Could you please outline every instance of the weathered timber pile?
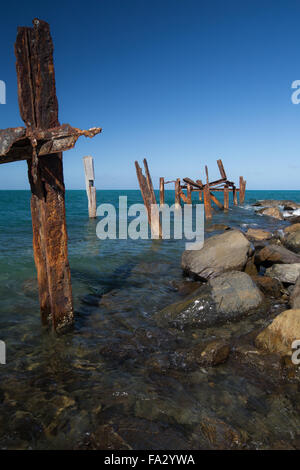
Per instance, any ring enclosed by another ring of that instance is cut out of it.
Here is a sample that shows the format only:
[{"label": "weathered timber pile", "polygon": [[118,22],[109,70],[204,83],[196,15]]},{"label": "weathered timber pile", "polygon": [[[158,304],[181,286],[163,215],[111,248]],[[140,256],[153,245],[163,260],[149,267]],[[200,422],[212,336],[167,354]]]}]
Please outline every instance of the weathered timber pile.
[{"label": "weathered timber pile", "polygon": [[33,234],[33,248],[38,280],[40,305],[42,323],[46,325],[50,324],[53,330],[61,330],[72,323],[74,319],[70,268],[68,260],[67,233],[65,215],[65,190],[63,172],[63,151],[73,148],[79,136],[93,137],[101,132],[101,128],[92,128],[86,131],[75,128],[67,124],[60,125],[58,117],[58,103],[56,93],[53,53],[53,46],[49,24],[35,17],[32,28],[19,26],[15,47],[19,107],[21,118],[27,126],[0,130],[0,163],[7,163],[20,160],[27,160],[29,181],[31,189],[31,207]]}]

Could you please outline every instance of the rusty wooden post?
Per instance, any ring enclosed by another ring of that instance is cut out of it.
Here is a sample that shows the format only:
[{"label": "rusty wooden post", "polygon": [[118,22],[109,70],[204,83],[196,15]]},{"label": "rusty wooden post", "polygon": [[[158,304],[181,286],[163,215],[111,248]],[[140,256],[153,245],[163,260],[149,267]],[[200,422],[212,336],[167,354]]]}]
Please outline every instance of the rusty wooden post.
[{"label": "rusty wooden post", "polygon": [[225,185],[224,188],[224,210],[226,210],[226,212],[229,208],[229,189],[227,185]]},{"label": "rusty wooden post", "polygon": [[238,205],[237,192],[237,190],[235,186],[233,186],[233,201],[234,205]]},{"label": "rusty wooden post", "polygon": [[226,173],[224,169],[223,164],[221,159],[217,160],[217,162],[219,169],[221,177],[221,178],[226,180],[227,178]]},{"label": "rusty wooden post", "polygon": [[165,202],[165,191],[164,184],[165,186],[164,179],[163,177],[162,177],[160,177],[160,205],[161,207],[164,206]]},{"label": "rusty wooden post", "polygon": [[[28,175],[32,193],[31,204],[33,235],[33,247],[39,287],[40,304],[43,324],[47,324],[50,318],[55,330],[65,326],[73,322],[73,307],[70,269],[68,260],[66,223],[65,216],[65,189],[63,176],[62,153],[57,153],[48,158],[47,155],[38,158],[35,154],[28,162]],[[59,126],[58,115],[58,104],[56,95],[53,59],[53,46],[48,23],[35,19],[33,28],[19,28],[15,46],[20,114],[28,129],[47,129]]]},{"label": "rusty wooden post", "polygon": [[68,259],[66,222],[65,217],[65,189],[63,175],[62,151],[72,148],[80,135],[91,137],[102,131],[98,127],[85,132],[67,125],[59,126],[53,57],[53,47],[49,25],[45,22],[34,18],[33,28],[19,27],[15,48],[20,114],[27,128],[17,128],[0,131],[0,163],[26,159],[28,164],[28,175],[32,194],[31,205],[33,236],[33,248],[38,280],[41,315],[44,325],[51,323],[55,331],[73,323],[73,307],[70,269]]},{"label": "rusty wooden post", "polygon": [[204,187],[203,193],[204,199],[204,203],[205,213],[206,219],[210,219],[212,217],[212,213],[211,200],[209,186],[206,184]]},{"label": "rusty wooden post", "polygon": [[83,159],[85,175],[85,179],[86,189],[88,200],[88,208],[89,218],[96,218],[96,189],[94,185],[95,176],[94,173],[94,166],[93,157],[91,156],[84,156]]},{"label": "rusty wooden post", "polygon": [[143,198],[144,204],[147,210],[147,214],[149,226],[151,227],[151,199],[146,179],[142,172],[142,170],[137,161],[135,161],[135,164],[137,176],[141,192]]},{"label": "rusty wooden post", "polygon": [[[199,190],[199,200],[202,201],[203,195],[203,190]],[[199,185],[203,186],[202,181],[203,180],[196,180],[196,181]]]},{"label": "rusty wooden post", "polygon": [[243,179],[243,202],[244,204],[246,189],[246,182],[247,184],[246,180]]},{"label": "rusty wooden post", "polygon": [[242,176],[240,176],[240,185],[239,198],[240,204],[242,204],[244,203],[245,195],[245,191],[246,183]]},{"label": "rusty wooden post", "polygon": [[139,184],[145,207],[147,211],[148,222],[151,230],[151,234],[154,239],[161,238],[162,234],[162,230],[160,221],[158,208],[155,196],[151,177],[146,159],[144,159],[144,165],[146,174],[146,178],[143,174],[142,171],[137,161],[135,163],[136,171]]},{"label": "rusty wooden post", "polygon": [[175,182],[175,208],[177,208],[181,207],[181,200],[180,195],[181,191],[180,182],[180,178],[177,178]]},{"label": "rusty wooden post", "polygon": [[208,170],[207,166],[205,166],[206,178],[206,183],[204,186],[203,195],[204,199],[204,203],[205,213],[206,219],[210,219],[212,216],[212,210],[209,184],[209,179]]},{"label": "rusty wooden post", "polygon": [[191,185],[189,184],[187,184],[187,202],[188,204],[192,204],[192,196]]},{"label": "rusty wooden post", "polygon": [[210,192],[210,197],[213,202],[221,209],[225,209],[224,208],[221,202],[216,198],[212,192]]}]

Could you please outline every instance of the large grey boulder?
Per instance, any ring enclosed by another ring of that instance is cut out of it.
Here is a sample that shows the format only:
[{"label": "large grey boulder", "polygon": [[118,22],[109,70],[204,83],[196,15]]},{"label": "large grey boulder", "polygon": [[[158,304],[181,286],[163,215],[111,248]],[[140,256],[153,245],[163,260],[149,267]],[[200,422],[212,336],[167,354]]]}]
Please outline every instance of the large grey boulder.
[{"label": "large grey boulder", "polygon": [[285,238],[284,242],[287,248],[291,250],[296,253],[300,253],[300,231],[298,230],[296,231],[291,233]]},{"label": "large grey boulder", "polygon": [[243,314],[247,313],[258,307],[263,302],[263,295],[249,275],[243,272],[234,272],[225,273],[209,281],[209,284],[212,288],[212,297],[216,305],[218,310],[224,314],[230,314],[234,312],[239,312]]},{"label": "large grey boulder", "polygon": [[190,296],[182,301],[172,304],[156,314],[154,317],[158,324],[162,325],[174,326],[180,329],[195,327],[203,328],[219,324],[225,323],[230,320],[236,320],[264,308],[264,299],[263,295],[249,275],[243,272],[235,271],[231,272],[225,273],[216,278],[212,279],[206,284],[202,286]]},{"label": "large grey boulder", "polygon": [[[290,304],[293,310],[294,309],[300,309],[300,277],[299,277],[296,282],[295,286],[291,294],[290,299]],[[299,338],[300,340],[300,337]]]},{"label": "large grey boulder", "polygon": [[282,246],[272,244],[265,247],[258,252],[255,256],[255,264],[262,264],[266,266],[269,266],[273,264],[285,264],[300,263],[300,255],[293,252]]},{"label": "large grey boulder", "polygon": [[249,255],[251,250],[251,245],[249,241],[242,232],[235,230],[228,230],[222,234],[213,236],[205,241],[202,250],[186,250],[182,256],[182,268],[187,273],[195,276],[203,280],[208,280],[213,278],[224,272],[234,270],[242,270],[246,264]]},{"label": "large grey boulder", "polygon": [[275,264],[271,267],[266,270],[266,275],[274,278],[284,283],[293,284],[295,284],[297,280],[300,275],[300,263],[296,263],[292,264]]}]

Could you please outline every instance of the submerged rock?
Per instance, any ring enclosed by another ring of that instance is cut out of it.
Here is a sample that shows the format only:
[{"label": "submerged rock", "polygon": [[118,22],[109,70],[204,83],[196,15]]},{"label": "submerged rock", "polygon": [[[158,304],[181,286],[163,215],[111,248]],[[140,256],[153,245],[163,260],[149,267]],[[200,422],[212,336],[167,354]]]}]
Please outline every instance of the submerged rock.
[{"label": "submerged rock", "polygon": [[132,450],[132,448],[114,429],[112,425],[106,424],[104,425],[100,425],[88,438],[87,436],[85,440],[82,444],[77,446],[76,449],[107,450]]},{"label": "submerged rock", "polygon": [[297,230],[297,231],[290,233],[287,237],[284,242],[287,247],[288,248],[294,252],[296,253],[300,253],[300,231]]},{"label": "submerged rock", "polygon": [[200,426],[201,430],[208,440],[214,449],[229,449],[238,448],[242,446],[244,442],[245,438],[241,433],[225,422],[217,418],[205,417],[201,422]]},{"label": "submerged rock", "polygon": [[300,309],[300,276],[297,280],[297,281],[294,288],[291,293],[290,300],[290,304],[293,309]]},{"label": "submerged rock", "polygon": [[204,280],[208,280],[215,277],[224,272],[234,270],[242,270],[245,266],[247,262],[248,256],[251,250],[249,241],[242,232],[235,230],[229,230],[220,235],[216,235],[206,240],[201,250],[185,250],[182,256],[182,267],[185,272]]},{"label": "submerged rock", "polygon": [[256,338],[255,345],[271,352],[276,352],[282,355],[292,355],[292,345],[293,341],[300,339],[300,309],[291,309],[283,312],[278,315],[267,328],[264,329]]},{"label": "submerged rock", "polygon": [[300,275],[300,263],[296,263],[292,264],[275,264],[271,267],[266,270],[266,275],[273,278],[277,279],[280,281],[284,283],[291,284],[295,284],[297,280]]},{"label": "submerged rock", "polygon": [[189,295],[200,287],[201,282],[193,282],[189,280],[182,280],[180,281],[172,281],[171,284],[172,286],[180,295],[185,296]]},{"label": "submerged rock", "polygon": [[293,252],[282,246],[274,245],[273,244],[265,247],[261,250],[255,255],[255,263],[260,265],[261,264],[265,266],[269,266],[273,264],[287,264],[300,263],[300,255],[298,255]]},{"label": "submerged rock", "polygon": [[283,217],[281,211],[276,207],[266,207],[268,208],[264,208],[257,211],[260,214],[275,218],[279,220],[283,220]]},{"label": "submerged rock", "polygon": [[161,325],[170,325],[181,329],[185,328],[196,327],[203,328],[217,324],[225,323],[230,320],[237,320],[246,315],[256,312],[258,308],[263,308],[264,297],[249,275],[243,272],[233,271],[234,272],[225,273],[214,279],[210,280],[208,284],[202,286],[190,296],[165,308],[154,316],[155,320]]},{"label": "submerged rock", "polygon": [[225,231],[230,229],[231,228],[227,225],[223,224],[212,224],[208,225],[208,223],[205,227],[205,231],[209,233],[211,232],[218,231]]},{"label": "submerged rock", "polygon": [[247,238],[258,241],[271,239],[272,238],[272,234],[269,232],[261,229],[257,229],[249,228],[247,232],[246,233]]},{"label": "submerged rock", "polygon": [[230,346],[228,342],[222,339],[218,339],[208,343],[204,348],[202,344],[196,346],[192,351],[192,355],[194,356],[196,363],[202,366],[215,366],[224,363],[227,359],[230,353]]}]

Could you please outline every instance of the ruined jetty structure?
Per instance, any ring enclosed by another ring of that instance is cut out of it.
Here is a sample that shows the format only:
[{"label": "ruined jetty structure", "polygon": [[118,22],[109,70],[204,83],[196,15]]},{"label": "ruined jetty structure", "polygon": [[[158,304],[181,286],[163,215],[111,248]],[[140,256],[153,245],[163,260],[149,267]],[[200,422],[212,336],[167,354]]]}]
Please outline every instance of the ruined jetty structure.
[{"label": "ruined jetty structure", "polygon": [[101,132],[101,128],[92,128],[88,130],[81,130],[66,124],[60,125],[58,118],[58,103],[56,95],[55,78],[53,59],[53,45],[49,25],[42,20],[33,19],[33,27],[19,27],[15,48],[20,114],[26,126],[0,130],[0,163],[7,163],[27,159],[28,174],[31,190],[31,206],[34,256],[37,273],[42,324],[51,325],[55,331],[73,323],[73,306],[70,269],[68,259],[66,222],[65,213],[65,188],[64,184],[62,152],[73,148],[79,136],[93,137]]},{"label": "ruined jetty structure", "polygon": [[[199,200],[204,202],[205,215],[206,219],[212,219],[214,208],[213,204],[220,209],[225,211],[229,209],[229,193],[233,192],[233,204],[238,206],[238,193],[239,195],[239,203],[243,205],[245,198],[246,182],[242,176],[239,179],[239,187],[236,187],[235,183],[228,180],[221,158],[217,162],[221,178],[211,182],[209,180],[208,167],[205,165],[205,173],[206,183],[203,183],[201,179],[194,180],[188,177],[182,179],[178,178],[175,180],[165,181],[164,177],[160,177],[159,182],[160,204],[161,208],[165,203],[165,186],[172,183],[175,183],[175,207],[181,207],[181,200],[186,204],[192,204],[192,192],[199,192]],[[161,229],[159,221],[159,214],[151,177],[146,159],[143,160],[146,176],[143,175],[142,170],[137,161],[135,163],[138,181],[145,206],[147,210],[148,220],[152,233],[161,234]],[[219,193],[223,191],[223,205],[219,200],[214,193]],[[152,205],[152,218],[151,215],[151,203]]]}]

